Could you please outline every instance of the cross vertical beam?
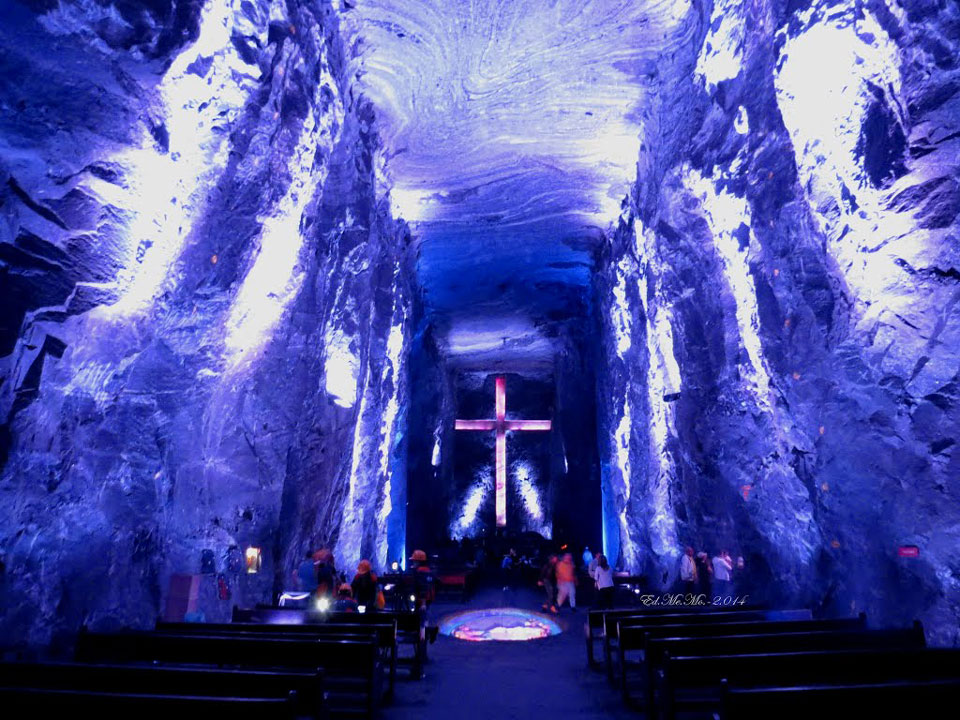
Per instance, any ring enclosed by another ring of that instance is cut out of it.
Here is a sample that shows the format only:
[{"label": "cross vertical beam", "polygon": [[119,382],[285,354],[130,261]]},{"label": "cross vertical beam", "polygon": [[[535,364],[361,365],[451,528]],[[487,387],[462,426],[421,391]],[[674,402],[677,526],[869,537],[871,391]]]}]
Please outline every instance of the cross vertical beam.
[{"label": "cross vertical beam", "polygon": [[495,485],[496,495],[495,510],[497,527],[504,527],[506,523],[506,442],[505,409],[506,404],[505,391],[505,377],[497,376],[495,383],[496,411],[496,452],[495,456],[496,472]]}]

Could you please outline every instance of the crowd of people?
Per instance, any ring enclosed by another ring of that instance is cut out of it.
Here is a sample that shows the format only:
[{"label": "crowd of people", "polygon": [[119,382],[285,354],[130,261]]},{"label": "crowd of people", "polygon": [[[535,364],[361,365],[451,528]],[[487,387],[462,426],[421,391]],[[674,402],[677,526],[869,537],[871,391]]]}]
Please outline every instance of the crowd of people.
[{"label": "crowd of people", "polygon": [[687,546],[681,559],[679,576],[683,592],[691,595],[724,596],[732,595],[735,590],[735,577],[744,570],[744,558],[738,557],[735,562],[729,552],[724,548],[711,558],[706,551],[697,552],[692,546]]},{"label": "crowd of people", "polygon": [[[387,608],[387,599],[384,590],[368,559],[360,560],[349,583],[346,573],[337,570],[334,555],[329,549],[323,548],[308,552],[294,574],[298,590],[306,594],[322,609],[328,609],[335,612],[373,612]],[[409,559],[406,571],[401,575],[405,592],[393,594],[404,599],[404,609],[423,610],[431,604],[435,596],[433,578],[426,554],[423,550],[415,550]]]},{"label": "crowd of people", "polygon": [[[566,601],[572,611],[576,612],[576,589],[578,581],[577,568],[572,554],[568,552],[560,556],[551,553],[541,568],[538,584],[544,590],[545,600],[541,608],[556,614]],[[582,556],[583,566],[596,591],[597,607],[608,608],[613,606],[614,592],[614,571],[604,554],[595,555],[586,547]]]},{"label": "crowd of people", "polygon": [[[426,611],[436,596],[432,570],[425,551],[415,550],[408,560],[406,570],[390,577],[391,581],[386,587],[394,590],[388,599],[370,561],[365,558],[359,562],[349,582],[345,573],[337,570],[333,553],[329,549],[323,548],[307,554],[294,574],[300,591],[308,594],[321,608],[345,612],[373,612],[387,608]],[[579,567],[572,553],[549,554],[537,571],[537,557],[518,554],[513,547],[503,555],[500,568],[505,583],[504,591],[514,591],[523,581],[522,571],[527,571],[538,577],[537,584],[544,593],[543,610],[557,614],[566,603],[573,613],[577,608],[577,585],[585,579],[590,583],[595,607],[610,608],[614,606],[615,572],[605,555],[584,549]],[[725,596],[735,593],[735,582],[744,569],[743,557],[733,559],[727,549],[720,550],[713,557],[688,545],[680,560],[679,579],[681,592],[692,595]]]}]

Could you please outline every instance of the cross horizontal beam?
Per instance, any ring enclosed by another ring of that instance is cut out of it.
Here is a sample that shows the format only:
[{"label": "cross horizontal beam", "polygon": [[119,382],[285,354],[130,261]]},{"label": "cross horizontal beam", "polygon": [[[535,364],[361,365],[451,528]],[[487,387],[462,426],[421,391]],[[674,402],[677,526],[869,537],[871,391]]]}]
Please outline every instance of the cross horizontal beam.
[{"label": "cross horizontal beam", "polygon": [[487,431],[497,429],[497,420],[467,420],[457,419],[455,422],[455,430],[464,430]]}]

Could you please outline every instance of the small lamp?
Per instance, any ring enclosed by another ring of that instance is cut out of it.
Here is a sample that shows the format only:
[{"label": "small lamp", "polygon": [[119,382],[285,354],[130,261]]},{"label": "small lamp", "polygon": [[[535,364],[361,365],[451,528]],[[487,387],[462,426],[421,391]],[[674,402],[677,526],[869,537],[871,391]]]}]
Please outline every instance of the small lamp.
[{"label": "small lamp", "polygon": [[251,546],[246,548],[245,553],[246,572],[249,574],[256,574],[260,570],[262,561],[261,554],[261,548]]}]

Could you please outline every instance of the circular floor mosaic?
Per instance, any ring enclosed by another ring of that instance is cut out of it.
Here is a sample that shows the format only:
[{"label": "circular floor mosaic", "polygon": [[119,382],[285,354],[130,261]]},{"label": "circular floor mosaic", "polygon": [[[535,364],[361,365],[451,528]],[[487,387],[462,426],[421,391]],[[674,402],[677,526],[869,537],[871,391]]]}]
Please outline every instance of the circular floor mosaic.
[{"label": "circular floor mosaic", "polygon": [[445,635],[466,641],[527,641],[559,634],[561,630],[560,626],[549,617],[535,612],[513,608],[494,608],[479,610],[465,611],[444,617],[441,621],[439,631]]}]

